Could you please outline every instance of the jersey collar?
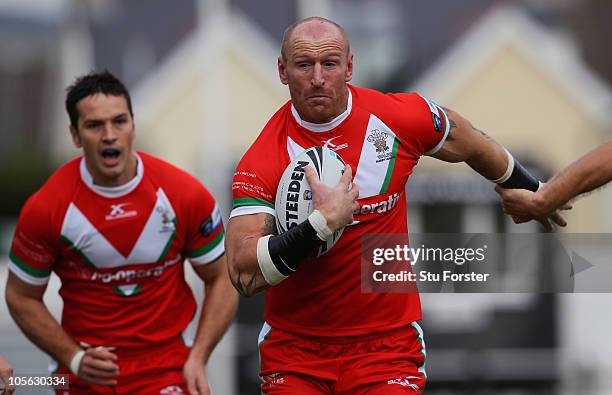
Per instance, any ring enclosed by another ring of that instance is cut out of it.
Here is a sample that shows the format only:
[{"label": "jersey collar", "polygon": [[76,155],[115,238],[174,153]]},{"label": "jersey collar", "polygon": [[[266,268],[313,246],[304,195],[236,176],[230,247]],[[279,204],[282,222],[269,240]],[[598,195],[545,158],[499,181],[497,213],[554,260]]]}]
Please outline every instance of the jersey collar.
[{"label": "jersey collar", "polygon": [[132,180],[122,185],[114,187],[105,187],[94,184],[92,175],[87,168],[84,156],[81,160],[80,165],[80,173],[82,181],[93,191],[98,194],[108,198],[115,198],[124,196],[133,191],[139,184],[143,177],[144,169],[142,161],[138,154],[134,153],[137,159],[137,174]]},{"label": "jersey collar", "polygon": [[313,123],[302,120],[293,104],[291,106],[291,112],[297,123],[301,126],[305,128],[310,131],[320,133],[329,131],[335,128],[341,124],[350,114],[352,109],[352,94],[350,88],[347,87],[348,91],[348,99],[347,106],[346,110],[331,121],[327,123]]}]

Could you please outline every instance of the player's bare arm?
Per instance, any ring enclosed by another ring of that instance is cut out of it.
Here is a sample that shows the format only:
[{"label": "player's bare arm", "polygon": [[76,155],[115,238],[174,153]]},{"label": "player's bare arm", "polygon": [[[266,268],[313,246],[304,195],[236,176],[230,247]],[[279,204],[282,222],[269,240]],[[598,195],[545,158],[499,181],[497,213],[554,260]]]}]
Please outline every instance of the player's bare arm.
[{"label": "player's bare arm", "polygon": [[[476,128],[466,119],[456,112],[444,107],[449,119],[450,131],[441,149],[431,156],[447,162],[464,162],[484,177],[496,183],[501,187],[506,189],[521,188],[537,191],[539,183],[517,162],[512,158],[511,154],[484,132]],[[555,211],[548,216],[537,217],[547,231],[552,231],[552,226],[549,219],[553,221],[560,226],[565,226],[567,222]],[[517,217],[514,221],[521,221]]]},{"label": "player's bare arm", "polygon": [[612,142],[612,140],[586,154],[563,170],[535,193],[523,190],[504,190],[496,187],[497,192],[502,196],[504,211],[508,214],[521,217],[529,220],[549,213],[564,206],[571,200],[581,195],[586,194],[612,181]]},{"label": "player's bare arm", "polygon": [[210,392],[205,367],[212,352],[227,330],[233,320],[237,308],[238,296],[226,274],[227,266],[227,260],[225,254],[207,265],[194,265],[193,268],[205,285],[205,294],[204,303],[199,320],[194,343],[183,369],[183,373],[189,390],[191,394],[208,395]]},{"label": "player's bare arm", "polygon": [[17,277],[13,273],[9,273],[6,289],[6,299],[9,310],[13,318],[24,333],[32,342],[52,356],[60,363],[65,366],[71,366],[73,359],[77,353],[84,351],[78,367],[78,376],[87,382],[103,385],[113,385],[117,383],[115,377],[119,374],[119,368],[116,362],[116,355],[103,348],[83,350],[62,328],[43,303],[43,296],[47,285],[33,285],[26,283]]},{"label": "player's bare arm", "polygon": [[[226,251],[228,255],[229,272],[232,282],[239,293],[245,296],[251,296],[276,283],[266,279],[262,271],[261,246],[260,238],[270,236],[282,238],[288,237],[282,235],[278,236],[274,216],[263,213],[233,217],[229,222],[226,238]],[[312,190],[315,209],[319,211],[332,232],[353,222],[353,213],[357,206],[358,187],[353,183],[351,189],[352,169],[348,165],[342,177],[336,186],[331,187],[319,182],[312,168],[306,167],[306,176]],[[291,253],[287,255],[283,250],[295,250],[297,246],[292,246],[292,243],[300,243],[300,235],[293,235],[290,239],[278,240],[278,250],[266,251],[267,254],[280,254],[284,262],[304,259],[308,255],[295,256]],[[289,231],[284,234],[290,236]]]},{"label": "player's bare arm", "polygon": [[226,253],[228,261],[228,269],[230,278],[235,288],[241,295],[249,297],[267,288],[269,285],[265,280],[259,267],[257,259],[257,245],[259,238],[268,235],[276,235],[277,233],[274,216],[264,213],[258,214],[244,215],[231,218],[228,224],[226,235]]},{"label": "player's bare arm", "polygon": [[0,392],[4,394],[9,395],[13,394],[15,388],[10,388],[10,378],[13,374],[13,369],[11,365],[6,361],[2,355],[0,355],[0,389],[3,389],[4,392]]}]

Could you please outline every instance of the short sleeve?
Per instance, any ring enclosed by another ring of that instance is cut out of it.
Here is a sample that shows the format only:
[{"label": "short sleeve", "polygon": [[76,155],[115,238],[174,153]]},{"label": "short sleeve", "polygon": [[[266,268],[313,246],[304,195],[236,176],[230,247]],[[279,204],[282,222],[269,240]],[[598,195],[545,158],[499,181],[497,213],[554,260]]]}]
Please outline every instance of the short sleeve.
[{"label": "short sleeve", "polygon": [[57,244],[53,240],[50,212],[33,195],[22,208],[16,228],[9,255],[9,270],[26,283],[34,285],[44,285],[48,283],[52,271],[58,255]]},{"label": "short sleeve", "polygon": [[399,136],[402,142],[409,142],[418,155],[432,155],[438,151],[443,145],[450,131],[450,123],[447,114],[443,108],[431,100],[415,93],[408,94],[404,93],[390,94],[391,97],[399,102],[401,108],[399,112],[401,119],[400,123],[403,126],[399,129],[407,132]]},{"label": "short sleeve", "polygon": [[189,207],[187,211],[190,218],[186,218],[190,228],[187,231],[187,236],[185,250],[185,255],[193,265],[207,264],[213,262],[219,258],[225,253],[224,244],[224,228],[220,209],[214,198],[206,188],[199,183],[189,200]]},{"label": "short sleeve", "polygon": [[[262,153],[258,156],[256,148],[251,148],[245,155],[240,162],[233,176],[232,187],[233,204],[230,218],[237,216],[250,214],[265,213],[276,215],[274,210],[276,189],[280,175],[275,173],[276,169],[274,165],[278,159],[270,157],[274,155]],[[285,167],[279,167],[282,172]]]}]

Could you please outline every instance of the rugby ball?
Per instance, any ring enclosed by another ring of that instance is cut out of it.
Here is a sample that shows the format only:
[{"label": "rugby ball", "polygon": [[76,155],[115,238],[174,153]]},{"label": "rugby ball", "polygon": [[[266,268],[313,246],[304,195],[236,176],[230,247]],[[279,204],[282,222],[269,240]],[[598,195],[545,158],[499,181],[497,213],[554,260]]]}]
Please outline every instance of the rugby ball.
[{"label": "rugby ball", "polygon": [[[279,234],[283,233],[306,220],[314,210],[314,204],[312,200],[312,193],[305,174],[305,167],[310,164],[315,170],[320,180],[328,186],[336,186],[344,171],[345,163],[338,154],[326,147],[317,146],[308,149],[297,155],[284,171],[278,185],[275,202],[276,223]],[[319,250],[317,257],[322,255],[331,249],[343,233],[344,227],[334,232],[334,233]]]}]

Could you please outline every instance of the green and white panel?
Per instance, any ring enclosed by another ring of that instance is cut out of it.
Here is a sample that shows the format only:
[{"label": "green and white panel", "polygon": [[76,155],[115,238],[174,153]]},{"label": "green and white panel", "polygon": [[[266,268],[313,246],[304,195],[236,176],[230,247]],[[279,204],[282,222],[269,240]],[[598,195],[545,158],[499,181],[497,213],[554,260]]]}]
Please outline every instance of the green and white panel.
[{"label": "green and white panel", "polygon": [[369,120],[363,143],[359,161],[354,179],[355,183],[359,186],[359,195],[360,199],[386,193],[395,164],[400,141],[394,132],[376,116],[372,114]]}]

